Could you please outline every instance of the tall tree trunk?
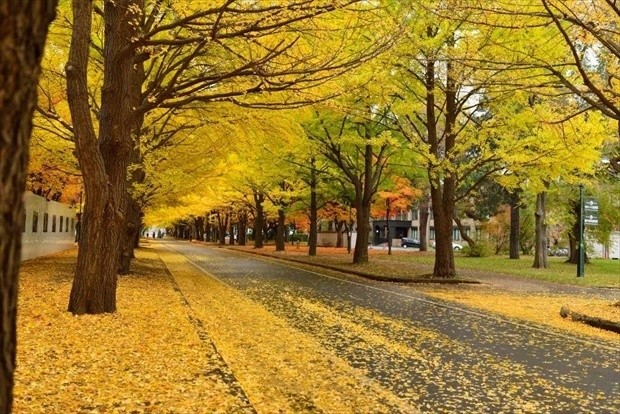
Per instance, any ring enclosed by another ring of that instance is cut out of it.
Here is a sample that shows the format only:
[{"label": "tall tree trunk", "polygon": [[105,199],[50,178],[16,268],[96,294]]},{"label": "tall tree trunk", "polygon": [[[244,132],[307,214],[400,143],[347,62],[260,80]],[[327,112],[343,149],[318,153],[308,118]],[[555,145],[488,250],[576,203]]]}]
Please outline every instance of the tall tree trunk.
[{"label": "tall tree trunk", "polygon": [[318,214],[317,191],[317,182],[316,161],[314,157],[309,161],[311,162],[310,197],[309,231],[308,246],[308,256],[316,256],[318,239]]},{"label": "tall tree trunk", "polygon": [[368,249],[370,226],[369,220],[370,218],[370,205],[365,205],[360,197],[359,201],[356,201],[357,217],[356,223],[357,231],[357,236],[353,256],[353,263],[368,263]]},{"label": "tall tree trunk", "polygon": [[334,221],[334,228],[336,232],[336,245],[335,247],[339,248],[343,247],[343,235],[344,221],[340,220],[337,219],[339,218],[335,218]]},{"label": "tall tree trunk", "polygon": [[[368,250],[370,227],[370,210],[372,199],[377,189],[382,169],[379,165],[373,175],[373,163],[375,160],[372,145],[368,142],[365,147],[364,160],[364,172],[361,178],[355,186],[355,206],[357,210],[357,221],[356,219],[357,235],[353,258],[353,263],[368,263]],[[370,138],[366,130],[366,138]]]},{"label": "tall tree trunk", "polygon": [[535,222],[535,254],[533,266],[535,268],[548,268],[547,257],[547,239],[546,216],[546,192],[542,192],[537,195],[536,201]]},{"label": "tall tree trunk", "polygon": [[233,215],[231,211],[230,216],[231,216],[229,222],[229,245],[234,245],[235,242],[234,227]]},{"label": "tall tree trunk", "polygon": [[204,234],[204,222],[205,220],[203,216],[199,216],[195,218],[196,228],[196,239],[200,241],[205,241]]},{"label": "tall tree trunk", "polygon": [[430,215],[428,201],[421,204],[419,211],[419,231],[420,251],[428,251],[428,231],[427,233],[428,228],[429,216]]},{"label": "tall tree trunk", "polygon": [[520,237],[520,195],[518,191],[516,191],[511,194],[510,199],[510,234],[509,259],[519,259],[520,257],[519,241]]},{"label": "tall tree trunk", "polygon": [[95,134],[90,112],[87,73],[92,17],[92,2],[73,0],[73,29],[67,66],[67,93],[76,141],[76,152],[82,169],[86,198],[82,227],[82,236],[68,310],[74,314],[114,312],[116,308],[116,293],[120,246],[125,224],[127,177],[127,168],[132,147],[130,94],[132,74],[133,56],[131,41],[140,29],[133,23],[135,2],[131,0],[118,0],[114,2],[105,2],[104,13],[105,26],[103,58],[104,70],[98,140]]},{"label": "tall tree trunk", "polygon": [[219,243],[221,245],[225,245],[226,243],[225,239],[226,233],[228,227],[228,223],[230,216],[229,212],[227,210],[222,216],[221,212],[218,211],[217,216],[218,221]]},{"label": "tall tree trunk", "polygon": [[572,202],[572,207],[575,218],[571,229],[569,232],[569,256],[566,262],[570,263],[577,264],[579,259],[579,248],[580,242],[578,237],[580,228],[579,224],[581,219],[581,207],[579,201]]},{"label": "tall tree trunk", "polygon": [[264,222],[264,208],[263,204],[265,199],[265,195],[255,190],[253,194],[255,203],[255,214],[253,230],[254,238],[254,248],[264,248],[264,236],[263,232]]},{"label": "tall tree trunk", "polygon": [[[440,179],[433,164],[427,166],[430,185],[432,207],[434,218],[436,241],[435,263],[433,273],[435,277],[448,278],[456,276],[453,250],[452,245],[452,224],[455,210],[456,176],[450,171],[445,171]],[[445,159],[454,163],[452,152],[456,142],[455,123],[458,110],[456,99],[456,88],[452,62],[449,58],[446,63],[445,113],[444,138],[441,139],[438,129],[436,114],[435,92],[436,86],[435,66],[436,62],[433,58],[428,58],[425,75],[426,97],[426,112],[427,130],[431,153],[438,159]],[[429,28],[431,34],[434,28]],[[452,40],[448,46],[452,46]]]},{"label": "tall tree trunk", "polygon": [[134,253],[134,249],[136,234],[139,234],[142,218],[142,213],[140,207],[134,198],[127,192],[127,203],[126,220],[121,245],[119,262],[119,274],[124,275],[129,273],[131,260],[135,257]]},{"label": "tall tree trunk", "polygon": [[286,218],[284,210],[281,207],[278,211],[278,218],[276,230],[276,251],[285,251],[285,222]]},{"label": "tall tree trunk", "polygon": [[49,25],[55,16],[56,0],[0,1],[0,20],[2,27],[0,40],[0,216],[0,310],[0,413],[10,413],[12,409],[14,376],[16,351],[16,334],[17,286],[21,249],[21,240],[24,212],[23,200],[30,138],[32,127],[32,117],[37,97],[37,86],[40,73],[40,64]]},{"label": "tall tree trunk", "polygon": [[238,246],[245,246],[247,243],[247,230],[248,218],[248,214],[246,210],[243,210],[238,213],[239,220],[238,231]]}]

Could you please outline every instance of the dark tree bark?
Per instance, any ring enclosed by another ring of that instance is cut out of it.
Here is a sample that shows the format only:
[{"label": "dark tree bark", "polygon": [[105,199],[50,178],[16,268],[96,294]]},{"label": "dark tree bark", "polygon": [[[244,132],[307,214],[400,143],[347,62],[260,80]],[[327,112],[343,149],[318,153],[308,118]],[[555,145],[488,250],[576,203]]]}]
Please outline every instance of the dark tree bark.
[{"label": "dark tree bark", "polygon": [[[435,226],[436,242],[435,263],[433,273],[435,277],[450,278],[456,276],[453,250],[452,245],[452,224],[455,210],[456,180],[455,174],[447,170],[441,178],[433,172],[433,165],[427,166],[430,185],[431,199]],[[436,82],[435,59],[428,59],[426,66],[425,80],[426,86],[426,118],[428,137],[431,153],[440,160],[444,157],[450,158],[456,142],[455,123],[458,111],[457,104],[456,86],[453,76],[452,62],[448,59],[446,65],[445,114],[445,128],[443,142],[438,132],[436,113],[435,91],[437,87]]]},{"label": "dark tree bark", "polygon": [[228,224],[230,217],[229,211],[221,212],[219,211],[216,213],[218,225],[218,240],[220,245],[225,245],[226,243],[225,239],[226,233],[228,226]]},{"label": "dark tree bark", "polygon": [[124,236],[121,242],[121,251],[119,267],[119,274],[124,275],[129,273],[131,260],[135,257],[134,253],[134,249],[136,238],[139,233],[141,227],[143,214],[137,202],[127,193],[127,202],[126,220],[124,232]]},{"label": "dark tree bark", "polygon": [[285,251],[285,246],[286,242],[285,237],[285,230],[286,232],[285,224],[286,216],[284,211],[281,207],[278,211],[278,217],[276,231],[276,251]]},{"label": "dark tree bark", "polygon": [[510,196],[510,231],[509,254],[510,259],[520,259],[520,248],[519,244],[520,234],[520,212],[521,206],[520,199],[520,195],[518,191],[514,191]]},{"label": "dark tree bark", "polygon": [[76,152],[82,170],[86,197],[82,228],[82,236],[68,310],[74,314],[115,312],[116,308],[116,292],[121,243],[125,227],[127,179],[127,169],[132,148],[131,131],[132,126],[131,89],[133,58],[131,39],[136,36],[140,26],[133,24],[136,2],[132,0],[118,0],[114,2],[105,2],[104,13],[105,24],[103,57],[104,69],[99,128],[99,138],[97,138],[91,117],[87,77],[92,19],[92,3],[85,1],[73,0],[73,29],[68,62],[66,66],[67,82],[67,93],[76,142]]},{"label": "dark tree bark", "polygon": [[17,284],[21,250],[21,239],[24,211],[22,198],[24,194],[29,144],[32,127],[32,117],[37,98],[37,86],[41,69],[40,64],[49,25],[55,16],[56,0],[51,0],[0,1],[0,189],[0,349],[0,413],[10,413],[12,409],[16,346]]},{"label": "dark tree bark", "polygon": [[345,228],[345,221],[343,220],[338,220],[338,218],[335,218],[333,222],[334,224],[334,229],[336,232],[337,237],[336,241],[336,245],[335,247],[339,248],[343,247],[344,242],[343,241],[343,232]]},{"label": "dark tree bark", "polygon": [[429,212],[429,206],[427,201],[421,204],[419,211],[419,233],[420,247],[420,251],[428,251],[428,234],[427,232],[430,213]]},{"label": "dark tree bark", "polygon": [[[577,264],[579,260],[580,248],[581,244],[578,235],[579,235],[581,216],[581,207],[579,201],[575,201],[572,206],[575,219],[573,223],[572,227],[568,234],[569,238],[569,257],[566,262],[568,263]],[[590,262],[586,252],[584,255],[586,264]],[[584,231],[585,234],[585,228]]]},{"label": "dark tree bark", "polygon": [[309,224],[308,253],[309,256],[316,256],[318,239],[318,212],[317,191],[318,179],[317,181],[316,160],[313,156],[310,161],[311,166],[310,187],[310,201]]},{"label": "dark tree bark", "polygon": [[535,221],[535,254],[533,266],[535,268],[548,268],[547,257],[547,238],[546,215],[546,192],[542,192],[537,195],[536,202]]},{"label": "dark tree bark", "polygon": [[239,216],[238,225],[238,246],[245,246],[247,243],[247,234],[248,218],[248,214],[245,209],[238,212],[238,218]]},{"label": "dark tree bark", "polygon": [[201,241],[205,241],[204,234],[204,224],[205,220],[203,216],[199,216],[195,218],[196,234],[196,239]]},{"label": "dark tree bark", "polygon": [[265,200],[264,194],[254,189],[253,196],[255,204],[255,213],[253,230],[254,240],[254,248],[264,248],[264,236],[263,232],[264,222],[264,208],[263,204]]},{"label": "dark tree bark", "polygon": [[233,214],[231,211],[230,215],[231,215],[229,222],[229,245],[234,245],[235,243],[234,227],[235,227],[233,219]]},{"label": "dark tree bark", "polygon": [[454,217],[454,221],[457,225],[460,234],[463,239],[467,242],[470,247],[474,247],[476,245],[476,241],[468,235],[463,224],[462,223],[461,219],[458,217]]},{"label": "dark tree bark", "polygon": [[[364,161],[364,173],[361,180],[358,181],[355,187],[355,206],[357,213],[356,221],[357,235],[353,256],[353,263],[364,263],[368,262],[368,250],[370,227],[370,210],[373,197],[377,190],[386,160],[381,157],[376,157],[373,151],[372,145],[368,144],[365,146]],[[385,147],[380,151],[383,155]]]}]

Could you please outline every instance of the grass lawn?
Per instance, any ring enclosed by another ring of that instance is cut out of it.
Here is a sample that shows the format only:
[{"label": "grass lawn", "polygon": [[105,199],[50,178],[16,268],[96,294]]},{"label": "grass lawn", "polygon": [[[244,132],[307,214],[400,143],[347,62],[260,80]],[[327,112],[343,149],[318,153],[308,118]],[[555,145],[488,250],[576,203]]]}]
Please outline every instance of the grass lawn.
[{"label": "grass lawn", "polygon": [[[548,257],[549,268],[545,269],[532,269],[533,256],[523,256],[518,260],[509,259],[504,256],[493,256],[481,258],[464,257],[457,253],[455,259],[457,269],[465,269],[507,274],[533,279],[550,281],[574,285],[620,287],[620,261],[616,260],[594,259],[585,267],[585,278],[576,278],[576,264],[565,263],[566,258],[560,257]],[[420,256],[409,259],[422,263],[433,263],[435,257],[429,256]]]},{"label": "grass lawn", "polygon": [[[523,256],[518,260],[512,260],[504,256],[492,256],[481,258],[474,258],[466,257],[459,253],[455,253],[456,268],[459,275],[468,278],[475,278],[477,273],[506,274],[531,279],[541,280],[580,286],[620,287],[620,260],[592,259],[585,269],[585,278],[576,278],[576,265],[567,263],[565,257],[548,257],[549,268],[545,269],[532,269],[533,256]],[[404,277],[417,277],[431,273],[434,262],[434,251],[423,252],[408,250],[395,249],[392,255],[388,255],[387,249],[369,249],[369,263],[358,265],[352,265],[352,254],[347,254],[346,248],[322,247],[317,248],[317,257],[307,257],[307,246],[292,246],[288,244],[285,252],[274,253],[274,245],[268,245],[258,251],[268,254],[291,256],[309,263],[316,263],[333,265],[341,267],[345,270],[358,270],[378,275]],[[238,249],[255,251],[249,244],[244,247],[234,246]]]}]

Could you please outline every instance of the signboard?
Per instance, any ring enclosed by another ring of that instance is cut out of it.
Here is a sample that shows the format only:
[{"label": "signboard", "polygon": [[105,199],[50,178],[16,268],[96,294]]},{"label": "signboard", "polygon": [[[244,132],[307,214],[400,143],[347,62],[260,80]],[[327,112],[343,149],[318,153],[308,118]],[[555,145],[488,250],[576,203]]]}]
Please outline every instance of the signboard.
[{"label": "signboard", "polygon": [[599,211],[599,206],[598,201],[594,198],[585,198],[584,201],[583,211],[584,215],[584,225],[598,225]]}]

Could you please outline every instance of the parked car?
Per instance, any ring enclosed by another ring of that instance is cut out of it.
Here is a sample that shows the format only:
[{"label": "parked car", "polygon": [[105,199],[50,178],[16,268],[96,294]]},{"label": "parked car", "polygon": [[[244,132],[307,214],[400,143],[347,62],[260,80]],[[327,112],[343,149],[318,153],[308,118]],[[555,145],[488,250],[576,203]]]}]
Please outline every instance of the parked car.
[{"label": "parked car", "polygon": [[[464,247],[460,244],[455,242],[452,242],[452,246],[453,250],[458,251],[462,249]],[[434,250],[436,246],[434,240],[431,245]]]},{"label": "parked car", "polygon": [[420,241],[415,239],[409,238],[402,238],[401,241],[401,247],[406,248],[411,247],[416,248],[421,248]]}]

